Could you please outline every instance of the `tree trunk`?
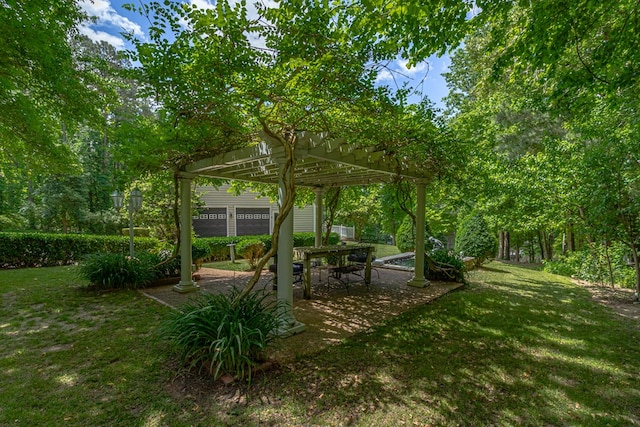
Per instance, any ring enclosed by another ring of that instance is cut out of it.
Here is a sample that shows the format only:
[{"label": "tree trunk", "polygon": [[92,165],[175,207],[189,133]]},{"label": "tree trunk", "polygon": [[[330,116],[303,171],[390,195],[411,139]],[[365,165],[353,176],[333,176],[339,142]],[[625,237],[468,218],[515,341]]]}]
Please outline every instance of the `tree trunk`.
[{"label": "tree trunk", "polygon": [[529,263],[535,263],[535,250],[534,237],[533,233],[531,233],[529,239]]},{"label": "tree trunk", "polygon": [[553,233],[549,233],[545,236],[546,250],[546,256],[545,260],[552,261],[553,257],[553,244],[554,238]]},{"label": "tree trunk", "polygon": [[616,287],[615,286],[615,282],[612,264],[610,255],[609,246],[610,248],[610,243],[609,241],[605,241],[605,254],[609,276],[609,280],[612,288]]},{"label": "tree trunk", "polygon": [[573,223],[569,223],[567,227],[566,234],[566,248],[568,252],[575,252],[576,248],[574,229],[574,227]]},{"label": "tree trunk", "polygon": [[503,259],[509,261],[510,261],[510,252],[511,254],[510,247],[510,235],[509,231],[505,231],[504,234],[504,242],[503,246],[504,250],[504,255]]},{"label": "tree trunk", "polygon": [[640,301],[640,262],[637,247],[635,244],[631,245],[631,246],[634,263],[634,266],[636,274],[636,284],[635,299],[636,301]]},{"label": "tree trunk", "polygon": [[545,257],[545,248],[546,246],[544,240],[545,242],[545,234],[542,230],[538,230],[538,243],[540,251],[540,257],[541,261],[546,258]]},{"label": "tree trunk", "polygon": [[322,245],[326,246],[328,244],[331,232],[331,229],[334,222],[335,215],[337,208],[341,191],[341,187],[329,189],[325,194],[325,203],[326,213],[324,221],[325,231],[322,240]]},{"label": "tree trunk", "polygon": [[61,218],[62,232],[64,234],[68,234],[68,227],[69,227],[67,218],[66,213],[63,213]]},{"label": "tree trunk", "polygon": [[499,231],[498,236],[498,244],[499,242],[498,249],[498,253],[496,258],[501,260],[504,259],[504,233],[503,231]]},{"label": "tree trunk", "polygon": [[240,300],[248,295],[253,289],[258,282],[261,276],[262,270],[271,257],[277,254],[278,248],[278,239],[282,223],[293,208],[295,199],[295,181],[294,177],[295,165],[295,159],[294,150],[297,140],[296,132],[291,132],[286,136],[280,133],[272,132],[266,123],[262,123],[264,131],[272,138],[280,141],[284,149],[285,155],[284,164],[281,173],[285,188],[285,193],[279,213],[274,222],[271,247],[258,261],[253,275],[249,280],[241,292],[237,296],[236,301]]}]

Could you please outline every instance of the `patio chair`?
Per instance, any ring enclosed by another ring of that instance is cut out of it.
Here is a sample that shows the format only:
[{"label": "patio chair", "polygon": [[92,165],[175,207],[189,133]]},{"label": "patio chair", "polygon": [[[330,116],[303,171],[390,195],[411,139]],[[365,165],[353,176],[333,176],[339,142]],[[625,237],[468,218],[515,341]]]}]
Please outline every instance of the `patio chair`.
[{"label": "patio chair", "polygon": [[[348,264],[354,266],[358,269],[356,274],[361,276],[362,272],[366,269],[367,256],[367,252],[357,252],[348,255],[347,258]],[[372,263],[371,269],[371,270],[376,272],[378,278],[380,278],[380,273]],[[372,262],[376,259],[373,254],[371,260]]]},{"label": "patio chair", "polygon": [[[298,283],[302,283],[304,279],[303,274],[304,269],[303,267],[303,263],[299,262],[293,262],[293,282],[294,284]],[[277,290],[277,263],[269,265],[269,270],[273,275],[271,281],[273,290]]]}]

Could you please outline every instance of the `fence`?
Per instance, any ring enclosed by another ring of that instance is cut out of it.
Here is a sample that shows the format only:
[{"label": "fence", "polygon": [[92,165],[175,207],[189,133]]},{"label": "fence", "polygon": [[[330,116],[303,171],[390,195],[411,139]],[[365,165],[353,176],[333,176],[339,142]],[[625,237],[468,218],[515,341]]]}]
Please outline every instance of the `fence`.
[{"label": "fence", "polygon": [[355,232],[354,227],[351,227],[339,225],[333,225],[331,231],[335,233],[339,234],[340,238],[343,239],[354,239],[355,236]]}]

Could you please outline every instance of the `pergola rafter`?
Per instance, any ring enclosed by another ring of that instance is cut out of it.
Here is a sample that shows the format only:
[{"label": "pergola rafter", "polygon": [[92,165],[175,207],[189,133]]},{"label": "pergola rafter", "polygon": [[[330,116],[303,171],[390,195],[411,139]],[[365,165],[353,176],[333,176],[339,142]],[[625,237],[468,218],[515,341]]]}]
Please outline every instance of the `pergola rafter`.
[{"label": "pergola rafter", "polygon": [[[433,172],[407,157],[398,158],[395,154],[377,147],[352,145],[340,138],[333,138],[328,135],[300,131],[296,136],[294,180],[296,186],[316,188],[316,203],[320,205],[322,189],[333,187],[394,182],[400,177],[416,183],[418,195],[416,258],[415,278],[407,284],[414,286],[426,286],[424,275],[424,211],[425,187]],[[192,178],[202,176],[281,185],[281,195],[285,191],[280,180],[280,172],[285,156],[285,151],[280,142],[262,133],[262,141],[250,146],[196,161],[184,167],[181,172],[181,282],[173,288],[180,293],[198,289],[191,277],[191,210],[190,187]],[[278,261],[278,299],[285,302],[291,307],[293,302],[292,277],[292,256],[279,256]],[[279,248],[292,249],[293,235],[292,210],[281,227],[278,243]],[[284,334],[296,333],[304,329],[304,325],[298,323],[290,310],[288,315],[291,321]],[[316,215],[321,215],[321,206],[316,206]],[[316,218],[316,224],[321,223],[321,218]],[[316,235],[316,245],[321,240]],[[316,227],[316,234],[322,232]]]},{"label": "pergola rafter", "polygon": [[[300,131],[295,148],[296,165],[294,174],[297,186],[310,187],[328,187],[354,185],[363,185],[390,182],[400,177],[414,181],[428,179],[432,172],[422,168],[411,159],[406,158],[399,159],[384,150],[373,147],[348,144],[345,140],[329,138],[327,134],[315,134]],[[184,171],[188,174],[274,184],[278,184],[279,159],[284,156],[284,149],[278,142],[262,134],[262,141],[254,145],[209,158],[197,161],[185,167]]]}]

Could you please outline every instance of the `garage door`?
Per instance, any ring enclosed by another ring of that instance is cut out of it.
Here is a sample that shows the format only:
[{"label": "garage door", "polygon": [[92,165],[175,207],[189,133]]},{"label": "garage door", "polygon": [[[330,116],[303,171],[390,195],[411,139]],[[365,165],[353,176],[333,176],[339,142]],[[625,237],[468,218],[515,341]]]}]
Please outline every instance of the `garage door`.
[{"label": "garage door", "polygon": [[237,230],[236,234],[239,236],[244,235],[251,235],[270,234],[270,229],[269,225],[270,209],[268,208],[236,208],[236,224]]},{"label": "garage door", "polygon": [[192,222],[194,231],[198,237],[206,237],[227,236],[227,212],[226,208],[210,208],[206,209],[199,209],[200,213],[196,216],[194,216]]}]

